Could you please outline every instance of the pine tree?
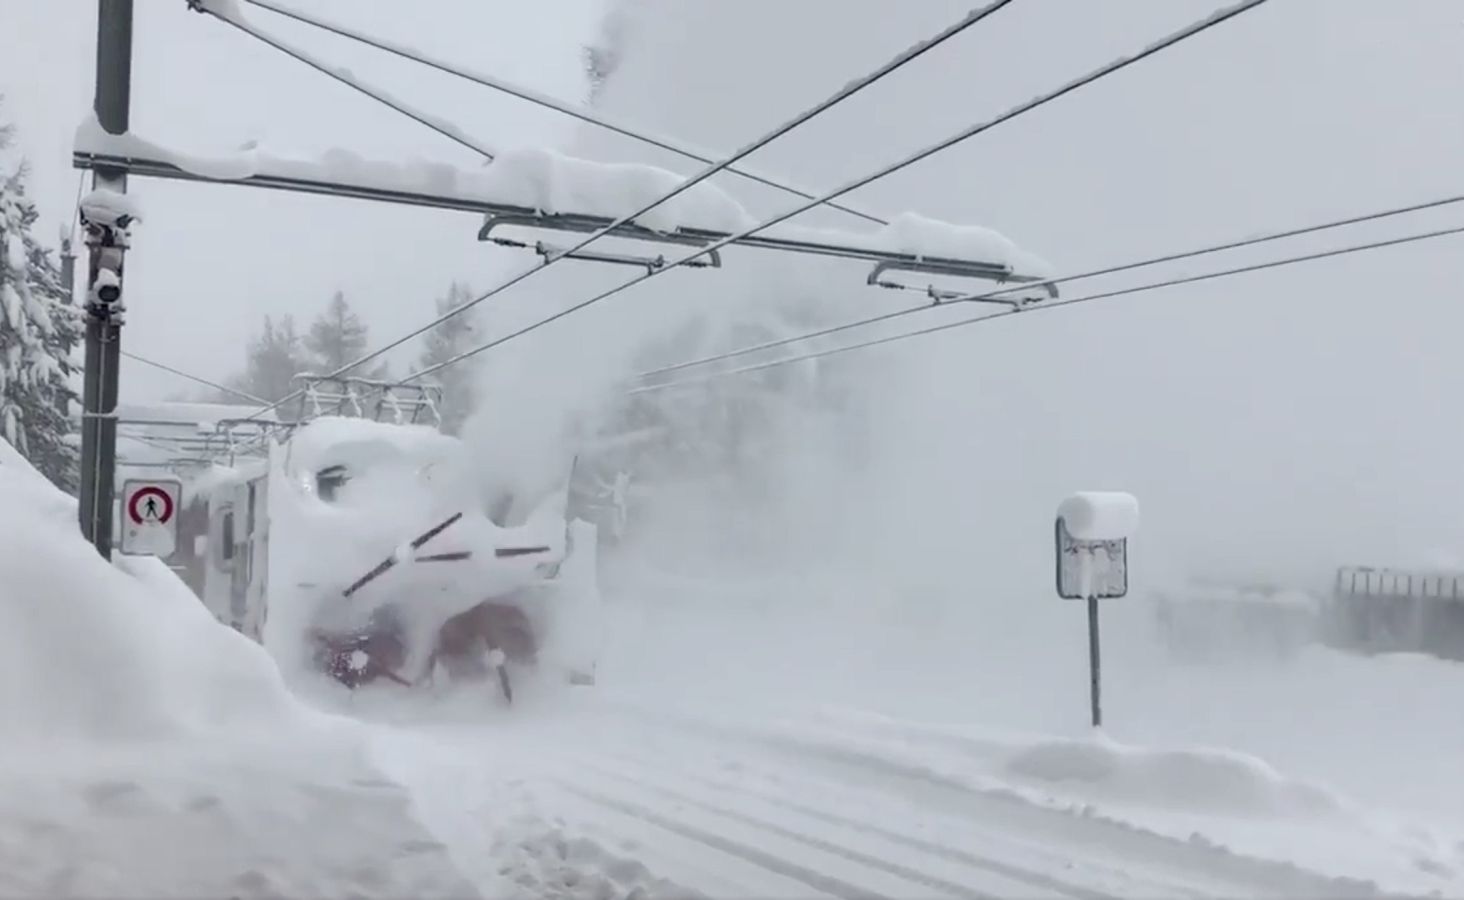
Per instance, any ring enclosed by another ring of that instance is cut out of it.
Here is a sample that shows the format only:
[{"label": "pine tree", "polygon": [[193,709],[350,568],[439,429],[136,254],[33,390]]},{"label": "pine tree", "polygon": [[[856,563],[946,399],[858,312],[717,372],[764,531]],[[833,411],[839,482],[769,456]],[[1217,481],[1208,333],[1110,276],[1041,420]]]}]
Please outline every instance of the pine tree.
[{"label": "pine tree", "polygon": [[[24,166],[12,173],[0,172],[0,436],[26,455],[36,468],[64,490],[75,493],[79,480],[77,449],[68,409],[77,396],[71,378],[76,369],[70,356],[80,334],[80,319],[61,286],[60,272],[48,253],[35,241],[31,230],[38,215],[24,193]],[[0,147],[9,139],[9,129],[0,129]]]},{"label": "pine tree", "polygon": [[[266,315],[261,332],[251,339],[248,347],[244,372],[231,380],[231,387],[269,401],[276,401],[290,394],[296,387],[293,376],[311,370],[312,364],[297,332],[292,316],[286,315],[277,321]],[[283,415],[288,410],[279,410]]]},{"label": "pine tree", "polygon": [[[476,373],[473,359],[468,359],[433,373],[429,379],[443,386],[443,399],[440,410],[443,422],[443,431],[456,435],[475,406]],[[472,309],[443,322],[428,332],[424,349],[419,360],[419,368],[426,368],[446,361],[471,348],[477,336]],[[455,283],[450,286],[448,293],[436,301],[437,313],[442,315],[469,301],[472,295],[466,285]]]},{"label": "pine tree", "polygon": [[70,412],[81,408],[81,398],[77,389],[82,373],[78,350],[83,338],[84,314],[63,285],[61,269],[49,250],[31,241],[28,250],[28,275],[32,296],[41,301],[40,312],[50,311],[50,329],[41,335],[47,353],[55,362],[56,371],[40,397],[39,409],[30,415],[34,426],[29,440],[32,462],[62,489],[74,493],[79,487],[79,438]]},{"label": "pine tree", "polygon": [[307,349],[313,356],[313,361],[320,374],[336,371],[365,354],[368,342],[368,329],[356,313],[351,309],[342,292],[336,291],[324,312],[313,321],[304,342]]},{"label": "pine tree", "polygon": [[[369,328],[353,310],[341,291],[336,291],[325,311],[312,322],[304,343],[311,356],[311,364],[317,374],[327,374],[338,370],[365,355],[369,346]],[[347,377],[361,377],[384,381],[390,381],[389,364],[383,360],[346,373]]]}]

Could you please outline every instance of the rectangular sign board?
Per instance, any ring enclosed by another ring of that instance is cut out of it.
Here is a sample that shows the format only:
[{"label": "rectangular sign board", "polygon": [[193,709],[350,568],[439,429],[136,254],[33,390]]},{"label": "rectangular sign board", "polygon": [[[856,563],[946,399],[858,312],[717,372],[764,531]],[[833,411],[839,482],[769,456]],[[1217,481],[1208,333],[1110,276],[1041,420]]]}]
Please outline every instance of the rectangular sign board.
[{"label": "rectangular sign board", "polygon": [[182,494],[181,482],[175,479],[129,479],[123,483],[120,504],[120,519],[121,531],[120,552],[127,555],[171,556],[176,550],[178,516],[181,510]]},{"label": "rectangular sign board", "polygon": [[1059,517],[1055,522],[1055,571],[1057,594],[1064,599],[1085,599],[1090,596],[1100,599],[1113,599],[1125,596],[1128,590],[1127,539],[1082,541],[1072,537],[1068,532],[1063,519]]}]

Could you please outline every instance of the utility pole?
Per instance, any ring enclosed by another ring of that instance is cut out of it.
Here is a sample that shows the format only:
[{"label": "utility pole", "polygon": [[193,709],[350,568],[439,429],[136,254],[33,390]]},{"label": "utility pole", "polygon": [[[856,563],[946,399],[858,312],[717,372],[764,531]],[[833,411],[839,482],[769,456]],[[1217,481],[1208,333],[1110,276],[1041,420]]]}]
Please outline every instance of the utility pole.
[{"label": "utility pole", "polygon": [[[87,288],[82,429],[80,520],[82,534],[107,559],[111,559],[120,338],[123,315],[121,276],[130,216],[116,214],[116,204],[92,204],[112,209],[104,215],[88,214],[89,204],[83,202],[82,217],[89,253]],[[99,0],[94,110],[103,130],[117,136],[129,130],[133,0]],[[97,166],[93,175],[93,197],[99,190],[122,196],[126,190],[126,171]]]}]

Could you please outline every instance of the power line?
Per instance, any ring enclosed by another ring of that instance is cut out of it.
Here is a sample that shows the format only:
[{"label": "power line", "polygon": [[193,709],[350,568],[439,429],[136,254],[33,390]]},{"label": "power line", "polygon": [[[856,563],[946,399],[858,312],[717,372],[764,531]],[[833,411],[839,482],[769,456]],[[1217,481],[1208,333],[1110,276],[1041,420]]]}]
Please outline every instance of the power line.
[{"label": "power line", "polygon": [[1025,290],[1054,286],[1266,243],[1464,202],[1464,194],[1347,217],[1318,224],[1279,231],[1182,252],[1174,253],[965,297],[907,308],[811,332],[687,361],[640,373],[637,381],[819,338],[917,313],[924,312],[956,302],[978,302],[997,299],[1003,295]]},{"label": "power line", "polygon": [[1242,0],[1159,40],[1132,56],[1120,58],[1067,83],[1059,88],[1018,105],[994,118],[975,125],[831,192],[760,223],[740,233],[727,236],[696,251],[504,336],[408,376],[404,381],[411,381],[435,372],[524,335],[645,281],[664,274],[727,245],[755,234],[829,201],[903,169],[943,150],[1029,112],[1261,5],[1268,0]]},{"label": "power line", "polygon": [[[378,37],[266,0],[245,0],[253,5],[288,18],[463,79],[473,83],[514,97],[637,141],[707,165],[716,163],[710,156],[664,137],[655,136],[581,107],[483,73],[474,71],[428,56],[413,48]],[[808,199],[815,195],[779,180],[738,167],[728,166],[724,170],[757,183]],[[845,205],[830,202],[829,207],[875,224],[888,225],[888,221],[876,215]]]},{"label": "power line", "polygon": [[205,0],[189,0],[190,6],[240,30],[298,61],[386,106],[491,161],[496,157],[494,151],[470,137],[454,126],[414,110],[381,90],[367,86],[345,71],[325,64],[303,51],[255,27],[233,12],[221,12]]},{"label": "power line", "polygon": [[[986,6],[968,13],[963,19],[929,40],[913,46],[872,72],[848,84],[831,96],[779,126],[723,160],[710,166],[652,202],[604,227],[570,248],[555,253],[538,266],[526,270],[500,283],[485,293],[452,309],[416,329],[325,376],[333,378],[373,360],[555,264],[713,175],[907,64],[1013,1],[995,0]],[[255,413],[251,418],[268,412],[299,396],[302,392],[296,391]],[[403,382],[413,381],[444,366],[439,366],[408,376]],[[674,266],[682,265],[687,260],[679,260]],[[1256,4],[1265,0],[1249,0]],[[446,364],[461,361],[456,358]]]},{"label": "power line", "polygon": [[873,347],[969,325],[986,322],[1019,314],[1023,315],[1066,306],[1271,269],[1464,233],[1464,226],[1449,228],[1340,248],[1192,276],[1181,277],[1022,308],[1014,308],[984,316],[977,316],[825,350],[708,374],[703,376],[631,389],[627,393],[640,394],[704,382],[723,377],[748,373]]},{"label": "power line", "polygon": [[264,399],[248,393],[213,382],[127,351],[122,349],[121,355],[137,362],[211,388],[253,403],[264,404],[268,402]]}]

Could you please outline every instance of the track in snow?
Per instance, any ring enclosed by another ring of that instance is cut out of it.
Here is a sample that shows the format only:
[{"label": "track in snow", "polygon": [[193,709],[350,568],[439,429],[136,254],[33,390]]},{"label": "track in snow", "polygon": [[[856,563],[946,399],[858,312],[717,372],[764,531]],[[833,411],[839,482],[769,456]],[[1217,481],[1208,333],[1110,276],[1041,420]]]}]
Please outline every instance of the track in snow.
[{"label": "track in snow", "polygon": [[[1115,896],[1004,862],[996,858],[914,836],[910,833],[842,815],[777,794],[703,775],[681,774],[681,779],[726,795],[728,800],[754,801],[843,832],[853,832],[874,838],[877,843],[896,845],[903,851],[912,850],[943,863],[994,874],[1017,885],[1079,900],[1114,900]],[[649,769],[640,768],[639,776],[630,776],[592,765],[590,769],[680,802],[751,822],[756,822],[712,801],[698,800],[654,783],[657,779]],[[948,882],[941,887],[957,896],[991,896],[980,891],[968,891],[964,884]],[[773,832],[787,832],[778,825],[765,825]],[[825,842],[806,837],[800,838],[817,846]],[[631,762],[621,757],[616,762]]]},{"label": "track in snow", "polygon": [[1064,809],[1038,805],[1003,787],[978,788],[899,758],[874,752],[860,745],[856,732],[817,739],[789,736],[772,729],[748,728],[662,711],[651,712],[631,706],[622,708],[636,723],[616,730],[636,734],[637,744],[631,755],[654,763],[645,777],[662,779],[667,771],[688,768],[686,761],[721,756],[739,774],[733,789],[740,800],[748,797],[749,782],[762,783],[786,803],[790,794],[806,800],[820,796],[824,813],[841,809],[865,822],[887,821],[961,837],[960,846],[988,848],[1003,860],[1032,860],[1027,868],[1056,875],[1075,870],[1083,886],[1120,895],[1315,897],[1371,897],[1379,893],[1372,884],[1353,879],[1328,877],[1288,863],[1246,857],[1198,839],[1181,840],[1095,815],[1086,809]]},{"label": "track in snow", "polygon": [[[1326,877],[1286,864],[1247,858],[1202,842],[1182,841],[1074,811],[1042,807],[1007,793],[948,783],[893,760],[870,757],[855,750],[781,738],[773,733],[647,713],[597,700],[567,714],[499,721],[486,728],[428,728],[394,736],[432,751],[399,753],[387,768],[420,796],[423,816],[460,859],[477,860],[480,885],[510,875],[515,888],[555,897],[621,896],[670,897],[820,896],[862,898],[930,898],[1051,897],[1063,900],[1106,900],[1119,897],[1377,897],[1372,885]],[[481,822],[497,823],[491,836]]]}]

